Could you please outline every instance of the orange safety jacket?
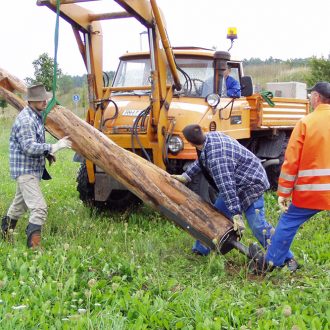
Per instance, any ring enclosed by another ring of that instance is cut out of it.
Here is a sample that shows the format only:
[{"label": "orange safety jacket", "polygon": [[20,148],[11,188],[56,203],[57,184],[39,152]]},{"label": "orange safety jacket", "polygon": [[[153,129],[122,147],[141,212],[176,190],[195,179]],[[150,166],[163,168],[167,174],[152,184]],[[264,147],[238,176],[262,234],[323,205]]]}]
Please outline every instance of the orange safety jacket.
[{"label": "orange safety jacket", "polygon": [[300,120],[295,127],[292,133],[286,150],[284,163],[282,165],[278,188],[278,195],[284,197],[290,197],[292,194],[292,201],[293,205],[303,208],[323,210],[330,210],[330,104],[319,104],[313,112]]}]

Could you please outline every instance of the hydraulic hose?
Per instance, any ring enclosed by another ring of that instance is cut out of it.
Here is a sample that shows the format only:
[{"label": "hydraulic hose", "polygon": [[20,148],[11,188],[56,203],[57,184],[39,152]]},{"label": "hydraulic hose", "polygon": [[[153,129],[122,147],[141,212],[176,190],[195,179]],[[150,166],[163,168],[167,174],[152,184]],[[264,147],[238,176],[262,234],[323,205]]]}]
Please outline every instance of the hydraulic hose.
[{"label": "hydraulic hose", "polygon": [[280,160],[278,159],[270,159],[262,163],[263,167],[266,168],[269,166],[274,165],[278,165],[280,164]]}]

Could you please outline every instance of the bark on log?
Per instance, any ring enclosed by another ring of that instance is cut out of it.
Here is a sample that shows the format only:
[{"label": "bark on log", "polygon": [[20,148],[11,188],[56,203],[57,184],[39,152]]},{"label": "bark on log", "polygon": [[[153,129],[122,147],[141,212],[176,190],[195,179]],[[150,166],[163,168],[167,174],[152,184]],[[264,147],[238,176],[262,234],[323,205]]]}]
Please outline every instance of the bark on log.
[{"label": "bark on log", "polygon": [[[72,149],[101,168],[107,173],[120,182],[143,201],[151,206],[170,219],[194,237],[202,241],[213,249],[219,249],[223,254],[231,249],[230,245],[222,244],[228,237],[236,239],[236,234],[233,229],[232,222],[222,215],[213,207],[204,201],[196,194],[179,182],[171,177],[168,173],[150,162],[118,146],[102,133],[78,117],[69,110],[61,106],[55,106],[48,115],[46,121],[46,128],[50,133],[58,138],[69,136],[73,144]],[[13,93],[7,91],[4,95],[8,102],[15,106],[17,103]],[[19,110],[24,102],[17,106]]]},{"label": "bark on log", "polygon": [[4,87],[6,89],[11,92],[16,91],[20,93],[26,93],[26,84],[16,77],[12,75],[8,72],[2,68],[0,66],[0,86]]},{"label": "bark on log", "polygon": [[6,89],[0,85],[0,97],[5,100],[15,108],[20,111],[21,110],[25,107],[26,103],[25,101],[24,101],[14,93],[10,92]]}]

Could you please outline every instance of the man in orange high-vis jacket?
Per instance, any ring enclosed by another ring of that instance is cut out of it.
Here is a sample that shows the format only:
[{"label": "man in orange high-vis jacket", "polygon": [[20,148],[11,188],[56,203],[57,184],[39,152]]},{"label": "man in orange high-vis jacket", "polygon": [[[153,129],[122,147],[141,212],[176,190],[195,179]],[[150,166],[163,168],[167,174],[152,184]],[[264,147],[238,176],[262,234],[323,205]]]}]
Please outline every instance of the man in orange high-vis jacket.
[{"label": "man in orange high-vis jacket", "polygon": [[[278,200],[280,208],[284,211],[275,230],[265,257],[266,263],[264,263],[263,268],[281,267],[284,264],[286,256],[299,227],[314,215],[323,210],[330,210],[330,158],[329,154],[330,136],[330,82],[318,82],[311,89],[310,103],[314,111],[299,121],[293,131],[286,150],[284,162],[281,171],[278,188]],[[287,267],[294,272],[298,267],[297,263]]]}]

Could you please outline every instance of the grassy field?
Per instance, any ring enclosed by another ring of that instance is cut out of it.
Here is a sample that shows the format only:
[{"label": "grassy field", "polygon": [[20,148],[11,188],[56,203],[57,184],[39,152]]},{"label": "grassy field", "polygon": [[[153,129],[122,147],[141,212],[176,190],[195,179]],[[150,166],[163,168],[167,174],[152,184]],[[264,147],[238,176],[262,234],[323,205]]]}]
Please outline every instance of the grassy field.
[{"label": "grassy field", "polygon": [[270,65],[269,64],[257,65],[247,65],[244,69],[244,73],[252,77],[254,85],[260,88],[266,89],[267,82],[287,82],[291,81],[302,82],[306,82],[307,77],[311,70],[307,67],[296,67],[292,68],[289,64],[279,63]]},{"label": "grassy field", "polygon": [[[145,206],[120,214],[99,214],[84,207],[78,198],[75,180],[78,164],[72,162],[73,152],[69,150],[59,153],[57,162],[49,170],[54,180],[41,183],[49,208],[48,220],[43,232],[43,250],[33,251],[26,248],[25,228],[28,221],[27,214],[20,220],[12,244],[0,240],[0,329],[229,329],[329,329],[330,309],[329,213],[323,212],[305,224],[298,234],[292,248],[303,268],[291,275],[285,267],[260,278],[249,274],[247,259],[234,250],[224,256],[213,253],[208,257],[199,257],[191,254],[193,238],[176,227],[159,214]],[[15,182],[9,178],[8,155],[8,141],[13,118],[0,118],[0,162],[1,166],[0,203],[0,214],[5,214],[15,193]],[[279,216],[274,193],[268,193],[266,197],[268,219],[275,225]],[[255,240],[248,230],[242,241],[247,244]],[[47,136],[48,142],[54,142],[53,138]]]}]

